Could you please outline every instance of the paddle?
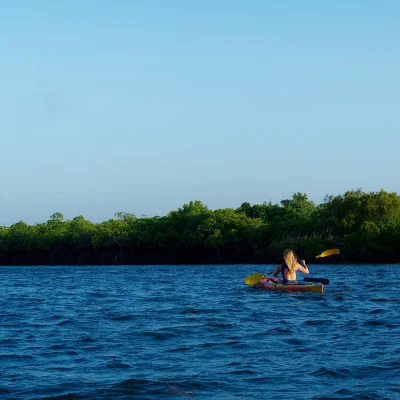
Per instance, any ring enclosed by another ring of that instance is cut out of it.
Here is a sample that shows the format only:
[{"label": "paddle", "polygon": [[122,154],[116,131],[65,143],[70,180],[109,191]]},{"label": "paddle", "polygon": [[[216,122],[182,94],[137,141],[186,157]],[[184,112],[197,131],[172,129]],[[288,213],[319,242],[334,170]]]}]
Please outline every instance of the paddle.
[{"label": "paddle", "polygon": [[268,273],[263,275],[264,274],[253,274],[245,278],[244,280],[247,285],[253,285],[257,283],[263,278],[268,275],[273,273],[273,271],[272,271]]},{"label": "paddle", "polygon": [[[308,282],[314,282],[321,283],[326,285],[330,283],[329,279],[323,278],[313,278],[305,277],[303,280],[303,281]],[[330,249],[325,251],[319,255],[316,256],[316,258],[320,258],[329,256],[339,254],[339,249]]]},{"label": "paddle", "polygon": [[321,283],[325,285],[329,284],[330,283],[329,279],[323,278],[312,278],[307,277],[303,278],[303,281],[308,282],[312,282]]},{"label": "paddle", "polygon": [[339,254],[339,249],[329,249],[331,250],[327,250],[322,253],[321,254],[316,256],[316,258],[326,257],[332,255]]}]

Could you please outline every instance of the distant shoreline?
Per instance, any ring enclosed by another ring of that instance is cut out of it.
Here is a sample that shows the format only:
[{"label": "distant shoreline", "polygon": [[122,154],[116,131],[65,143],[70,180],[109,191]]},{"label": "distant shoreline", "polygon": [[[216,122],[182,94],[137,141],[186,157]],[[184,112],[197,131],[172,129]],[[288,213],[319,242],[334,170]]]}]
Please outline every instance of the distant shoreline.
[{"label": "distant shoreline", "polygon": [[[299,258],[317,264],[363,264],[367,263],[392,264],[400,263],[400,196],[395,193],[388,193],[384,191],[365,193],[359,189],[337,196],[327,196],[323,204],[316,205],[303,193],[294,193],[291,199],[282,200],[280,204],[265,203],[252,205],[244,202],[237,210],[231,208],[212,210],[198,200],[190,202],[162,217],[149,217],[137,218],[133,213],[117,212],[115,218],[101,223],[93,223],[80,216],[67,221],[60,212],[53,213],[47,222],[29,225],[21,221],[9,227],[0,227],[0,265],[145,265],[228,264],[277,264],[281,262],[283,249],[293,249]],[[340,249],[340,254],[318,259],[314,257],[329,249]]]},{"label": "distant shoreline", "polygon": [[[150,266],[194,266],[220,266],[243,265],[255,265],[259,266],[266,265],[277,265],[273,263],[222,263],[218,264],[198,263],[187,263],[185,264],[23,264],[0,264],[0,267],[19,267],[23,268],[26,267],[105,267],[116,266],[114,267],[123,266],[129,267]],[[350,263],[335,263],[315,264],[309,263],[309,266],[314,267],[314,266],[331,265],[343,266],[343,267],[351,265],[354,266],[366,266],[370,265],[383,266],[392,266],[399,265],[400,267],[400,262],[388,262],[384,263],[380,262],[368,263],[348,262]]]},{"label": "distant shoreline", "polygon": [[[281,263],[281,259],[260,254],[252,254],[248,251],[237,251],[230,249],[198,249],[186,250],[134,249],[112,249],[106,248],[98,249],[69,249],[64,248],[56,250],[39,250],[4,252],[0,252],[0,266],[69,266],[136,265],[230,265],[234,264],[251,265],[275,265]],[[357,264],[363,265],[372,264],[400,264],[400,259],[386,257],[382,258],[374,257],[356,258],[349,257],[345,253],[321,259],[306,258],[307,264],[311,265],[338,264],[336,265]]]}]

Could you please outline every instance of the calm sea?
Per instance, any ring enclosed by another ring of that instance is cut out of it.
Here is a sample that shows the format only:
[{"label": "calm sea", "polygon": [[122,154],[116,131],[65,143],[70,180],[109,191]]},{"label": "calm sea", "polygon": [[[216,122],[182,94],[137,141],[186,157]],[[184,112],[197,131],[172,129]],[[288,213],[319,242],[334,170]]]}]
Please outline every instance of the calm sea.
[{"label": "calm sea", "polygon": [[310,264],[311,276],[329,278],[331,282],[323,295],[260,291],[244,284],[243,277],[256,272],[267,273],[274,267],[247,265],[201,266],[0,267],[0,398],[5,399],[319,399],[400,399],[400,316],[399,265],[332,265],[314,266]]}]

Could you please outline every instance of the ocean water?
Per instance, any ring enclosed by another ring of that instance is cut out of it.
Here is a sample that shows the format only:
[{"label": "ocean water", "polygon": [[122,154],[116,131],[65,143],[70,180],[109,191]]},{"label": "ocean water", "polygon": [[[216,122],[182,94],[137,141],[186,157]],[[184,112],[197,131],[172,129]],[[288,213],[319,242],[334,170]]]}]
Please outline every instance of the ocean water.
[{"label": "ocean water", "polygon": [[272,292],[259,290],[245,285],[242,278],[257,272],[265,273],[273,269],[271,265],[175,266],[0,267],[0,399],[292,399],[400,399],[400,316],[399,265],[311,265],[311,277],[330,278],[324,294]]}]

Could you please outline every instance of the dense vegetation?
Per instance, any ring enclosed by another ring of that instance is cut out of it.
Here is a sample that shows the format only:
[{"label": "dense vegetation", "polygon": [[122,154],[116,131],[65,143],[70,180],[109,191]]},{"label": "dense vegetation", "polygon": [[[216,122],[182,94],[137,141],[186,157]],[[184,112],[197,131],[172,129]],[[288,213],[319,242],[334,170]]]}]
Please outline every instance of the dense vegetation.
[{"label": "dense vegetation", "polygon": [[395,193],[380,192],[364,193],[360,189],[336,196],[327,196],[322,204],[316,205],[305,194],[297,193],[290,199],[282,200],[280,204],[265,203],[260,205],[242,204],[239,208],[211,210],[199,201],[191,202],[165,216],[138,218],[133,214],[118,212],[113,219],[100,223],[92,223],[81,216],[65,221],[62,214],[57,212],[45,223],[29,225],[21,221],[9,227],[0,227],[0,264],[8,265],[61,264],[139,264],[162,263],[274,263],[279,260],[283,249],[292,248],[303,258],[315,260],[314,256],[329,248],[338,247],[341,251],[340,261],[355,262],[400,262],[400,197]]}]

